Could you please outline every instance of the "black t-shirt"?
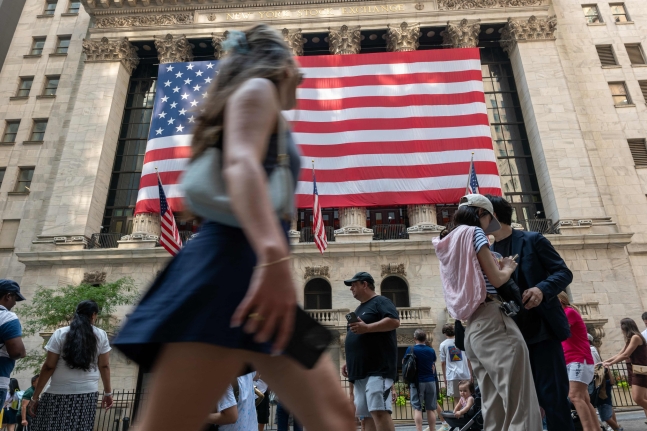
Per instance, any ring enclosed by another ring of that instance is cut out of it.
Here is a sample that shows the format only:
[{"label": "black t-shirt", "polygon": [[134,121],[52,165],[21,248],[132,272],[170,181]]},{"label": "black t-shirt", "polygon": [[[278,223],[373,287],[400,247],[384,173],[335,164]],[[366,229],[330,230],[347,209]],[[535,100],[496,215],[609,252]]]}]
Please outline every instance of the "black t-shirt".
[{"label": "black t-shirt", "polygon": [[496,241],[493,245],[493,250],[498,253],[503,257],[511,256],[512,234],[506,238],[500,241]]},{"label": "black t-shirt", "polygon": [[[371,376],[380,376],[386,378],[397,379],[397,343],[396,330],[385,332],[358,334],[353,333],[348,325],[345,343],[346,357],[349,378],[351,382]],[[379,295],[377,295],[364,303],[360,304],[355,311],[356,315],[367,324],[375,323],[387,317],[399,320],[397,309],[389,299]]]}]

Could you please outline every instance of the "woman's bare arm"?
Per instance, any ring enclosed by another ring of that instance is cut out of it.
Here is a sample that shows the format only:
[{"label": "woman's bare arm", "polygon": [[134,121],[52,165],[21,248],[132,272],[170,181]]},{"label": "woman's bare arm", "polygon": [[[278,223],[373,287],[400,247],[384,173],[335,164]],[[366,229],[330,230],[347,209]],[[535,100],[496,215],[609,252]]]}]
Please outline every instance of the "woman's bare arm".
[{"label": "woman's bare arm", "polygon": [[477,255],[478,260],[482,269],[490,282],[496,289],[509,280],[516,267],[516,262],[509,258],[503,258],[503,266],[500,270],[491,252],[487,246],[482,246]]}]

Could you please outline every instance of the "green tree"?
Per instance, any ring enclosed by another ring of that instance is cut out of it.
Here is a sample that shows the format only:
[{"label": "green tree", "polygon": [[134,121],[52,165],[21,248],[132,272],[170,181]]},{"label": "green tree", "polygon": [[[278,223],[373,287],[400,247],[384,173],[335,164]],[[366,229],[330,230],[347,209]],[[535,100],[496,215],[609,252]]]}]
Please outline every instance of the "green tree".
[{"label": "green tree", "polygon": [[[33,297],[23,305],[17,307],[15,311],[19,315],[23,329],[23,336],[31,336],[43,332],[49,332],[69,325],[74,315],[76,307],[81,301],[90,299],[98,304],[100,312],[95,325],[107,332],[113,332],[118,324],[113,314],[117,306],[134,304],[139,296],[133,280],[128,277],[94,287],[88,284],[70,285],[56,289],[39,286]],[[18,361],[16,371],[30,370],[38,372],[46,356],[46,351],[40,347],[28,351],[26,357]]]}]

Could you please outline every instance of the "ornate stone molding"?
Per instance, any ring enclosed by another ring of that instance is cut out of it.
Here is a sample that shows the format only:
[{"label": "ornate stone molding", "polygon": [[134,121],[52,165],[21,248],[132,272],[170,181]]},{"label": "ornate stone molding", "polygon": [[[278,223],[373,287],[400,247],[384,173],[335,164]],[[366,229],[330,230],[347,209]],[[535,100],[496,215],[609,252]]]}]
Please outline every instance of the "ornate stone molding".
[{"label": "ornate stone molding", "polygon": [[500,46],[510,55],[517,43],[522,42],[545,40],[555,40],[554,32],[557,26],[557,21],[556,16],[551,16],[545,19],[539,19],[533,15],[527,20],[508,18],[508,21],[501,34]]},{"label": "ornate stone molding", "polygon": [[415,344],[415,341],[413,337],[413,334],[397,334],[397,344],[400,345],[411,345]]},{"label": "ornate stone molding", "polygon": [[545,0],[438,0],[438,10],[456,10],[467,9],[488,8],[511,7],[539,6],[545,3]]},{"label": "ornate stone molding", "polygon": [[389,275],[397,275],[406,276],[406,272],[404,263],[391,263],[387,264],[381,264],[381,277]]},{"label": "ornate stone molding", "polygon": [[216,33],[212,33],[212,44],[214,48],[215,52],[215,55],[216,59],[220,59],[223,57],[224,53],[222,46],[222,44],[225,40],[227,38],[228,32],[229,31],[225,31],[225,32],[220,34]]},{"label": "ornate stone molding", "polygon": [[109,28],[144,27],[152,27],[176,25],[192,24],[194,20],[194,15],[190,13],[180,13],[178,14],[167,14],[145,15],[114,16],[102,17],[98,17],[95,21],[95,27],[100,29]]},{"label": "ornate stone molding", "polygon": [[360,45],[361,41],[361,37],[360,26],[353,27],[349,27],[346,25],[342,25],[338,30],[336,29],[329,28],[329,40],[330,52],[335,55],[354,54],[359,54],[361,47]]},{"label": "ornate stone molding", "polygon": [[403,21],[400,25],[394,28],[388,25],[387,34],[387,51],[394,52],[416,51],[419,46],[419,39],[421,35],[420,27],[419,23],[409,24]]},{"label": "ornate stone molding", "polygon": [[91,285],[102,284],[106,282],[106,277],[107,275],[105,271],[95,271],[91,272],[85,272],[83,278],[82,283]]},{"label": "ornate stone molding", "polygon": [[138,56],[134,47],[126,37],[116,40],[109,40],[106,36],[98,40],[88,39],[84,39],[82,43],[83,51],[86,55],[86,62],[95,62],[120,61],[130,74],[135,69],[139,62]]},{"label": "ornate stone molding", "polygon": [[312,267],[305,267],[304,279],[308,279],[317,277],[321,277],[329,279],[330,277],[329,266],[316,266]]},{"label": "ornate stone molding", "polygon": [[471,23],[467,19],[463,19],[457,24],[447,23],[447,29],[440,33],[443,38],[443,44],[455,48],[475,48],[478,44],[478,36],[480,32],[480,19]]},{"label": "ornate stone molding", "polygon": [[158,57],[161,64],[175,62],[181,62],[192,61],[193,59],[192,49],[185,35],[175,37],[171,34],[168,34],[163,37],[155,37],[155,45],[158,52]]},{"label": "ornate stone molding", "polygon": [[304,42],[301,29],[291,30],[284,28],[282,31],[283,38],[292,52],[293,56],[303,56],[304,52],[303,48]]}]

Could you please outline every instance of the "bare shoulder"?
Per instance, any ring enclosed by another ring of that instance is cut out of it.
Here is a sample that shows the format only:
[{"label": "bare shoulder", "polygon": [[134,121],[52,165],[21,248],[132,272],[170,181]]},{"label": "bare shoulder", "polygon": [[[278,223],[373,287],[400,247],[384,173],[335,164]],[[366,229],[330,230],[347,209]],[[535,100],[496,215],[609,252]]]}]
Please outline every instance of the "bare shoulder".
[{"label": "bare shoulder", "polygon": [[263,78],[254,78],[244,82],[231,96],[229,100],[229,105],[249,105],[249,104],[260,107],[274,106],[278,106],[277,90],[273,83],[267,79]]}]

